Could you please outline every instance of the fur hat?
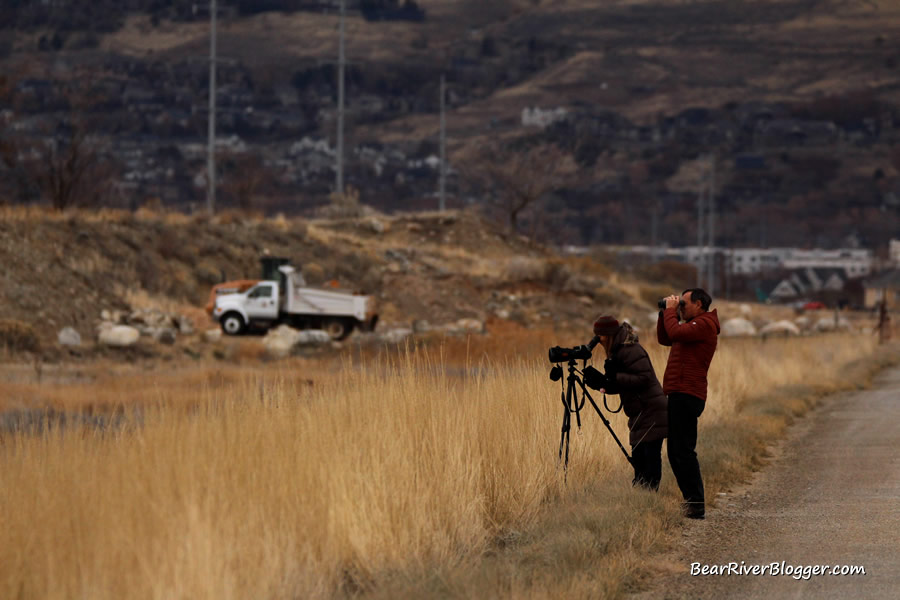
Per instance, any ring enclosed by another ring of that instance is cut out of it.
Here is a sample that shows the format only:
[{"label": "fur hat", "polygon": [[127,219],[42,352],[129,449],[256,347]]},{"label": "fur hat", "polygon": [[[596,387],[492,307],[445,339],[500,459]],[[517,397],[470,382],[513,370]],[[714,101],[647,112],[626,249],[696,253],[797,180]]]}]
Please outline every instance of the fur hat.
[{"label": "fur hat", "polygon": [[619,324],[617,320],[611,316],[600,316],[594,321],[593,330],[595,335],[602,335],[611,336],[616,334],[619,328]]}]

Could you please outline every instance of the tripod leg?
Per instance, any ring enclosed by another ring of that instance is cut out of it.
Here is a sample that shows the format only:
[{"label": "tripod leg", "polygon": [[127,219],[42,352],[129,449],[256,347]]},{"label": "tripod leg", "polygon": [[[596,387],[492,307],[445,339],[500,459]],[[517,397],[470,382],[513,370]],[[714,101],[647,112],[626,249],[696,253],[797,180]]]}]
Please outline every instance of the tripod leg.
[{"label": "tripod leg", "polygon": [[608,419],[606,419],[602,412],[581,381],[579,380],[581,384],[583,394],[590,402],[622,452],[629,463],[633,466],[634,463],[632,458],[628,453],[612,428]]}]

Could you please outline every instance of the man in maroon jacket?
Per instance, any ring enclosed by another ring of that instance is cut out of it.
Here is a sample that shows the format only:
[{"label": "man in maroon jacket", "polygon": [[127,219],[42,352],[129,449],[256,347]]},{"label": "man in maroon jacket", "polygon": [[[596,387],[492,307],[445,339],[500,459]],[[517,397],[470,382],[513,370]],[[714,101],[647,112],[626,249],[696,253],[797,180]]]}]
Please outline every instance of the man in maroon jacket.
[{"label": "man in maroon jacket", "polygon": [[667,445],[669,462],[685,501],[684,514],[690,518],[701,519],[705,518],[705,502],[702,478],[696,452],[698,418],[704,410],[707,394],[707,373],[717,346],[717,338],[720,328],[716,310],[709,312],[711,298],[703,289],[695,288],[684,291],[680,298],[674,295],[666,298],[666,309],[659,313],[657,332],[659,343],[671,348],[664,376],[663,389],[668,398],[668,438]]}]

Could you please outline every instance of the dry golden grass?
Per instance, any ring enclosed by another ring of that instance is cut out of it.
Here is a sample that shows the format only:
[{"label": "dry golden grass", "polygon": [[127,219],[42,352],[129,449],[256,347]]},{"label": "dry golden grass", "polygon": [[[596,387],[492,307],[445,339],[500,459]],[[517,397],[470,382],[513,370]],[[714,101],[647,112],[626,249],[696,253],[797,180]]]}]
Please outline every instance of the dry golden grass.
[{"label": "dry golden grass", "polygon": [[[574,436],[567,485],[556,461],[560,419],[559,388],[547,379],[546,333],[530,343],[524,334],[493,346],[459,348],[439,345],[335,365],[297,362],[261,370],[146,375],[63,388],[75,406],[117,392],[124,408],[137,396],[141,410],[126,415],[120,428],[103,429],[72,426],[40,434],[0,434],[0,598],[311,598],[362,594],[380,597],[437,595],[459,597],[615,597],[639,584],[649,571],[646,555],[662,548],[677,518],[678,497],[667,467],[660,495],[631,490],[628,466],[595,415],[585,412],[583,432]],[[844,364],[873,354],[872,341],[833,336],[778,341],[724,340],[712,366],[709,405],[701,421],[700,453],[710,497],[758,463],[759,445],[809,405],[810,384],[837,388]],[[645,343],[660,373],[665,366],[665,351],[652,342]],[[625,418],[613,416],[614,428],[625,438]],[[780,396],[770,390],[794,390]]]}]

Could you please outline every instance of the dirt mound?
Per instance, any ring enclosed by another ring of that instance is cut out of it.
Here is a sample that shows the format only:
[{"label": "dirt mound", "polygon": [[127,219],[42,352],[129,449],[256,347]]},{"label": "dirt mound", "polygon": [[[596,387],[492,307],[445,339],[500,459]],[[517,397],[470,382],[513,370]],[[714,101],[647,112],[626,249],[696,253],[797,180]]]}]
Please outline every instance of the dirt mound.
[{"label": "dirt mound", "polygon": [[44,347],[55,347],[58,330],[71,325],[87,341],[94,340],[102,311],[156,309],[189,317],[198,333],[215,326],[202,310],[211,286],[223,280],[258,276],[260,257],[266,254],[287,257],[303,271],[316,274],[323,282],[335,280],[340,287],[372,293],[378,298],[382,327],[409,325],[419,320],[439,325],[467,318],[484,321],[513,321],[523,326],[580,324],[598,311],[630,305],[635,313],[645,309],[607,280],[608,271],[593,260],[558,258],[552,250],[506,231],[469,212],[429,213],[333,220],[242,219],[232,215],[215,218],[120,212],[53,214],[34,211],[10,211],[0,216],[0,259],[5,267],[0,277],[0,305],[5,316],[32,327]]}]

